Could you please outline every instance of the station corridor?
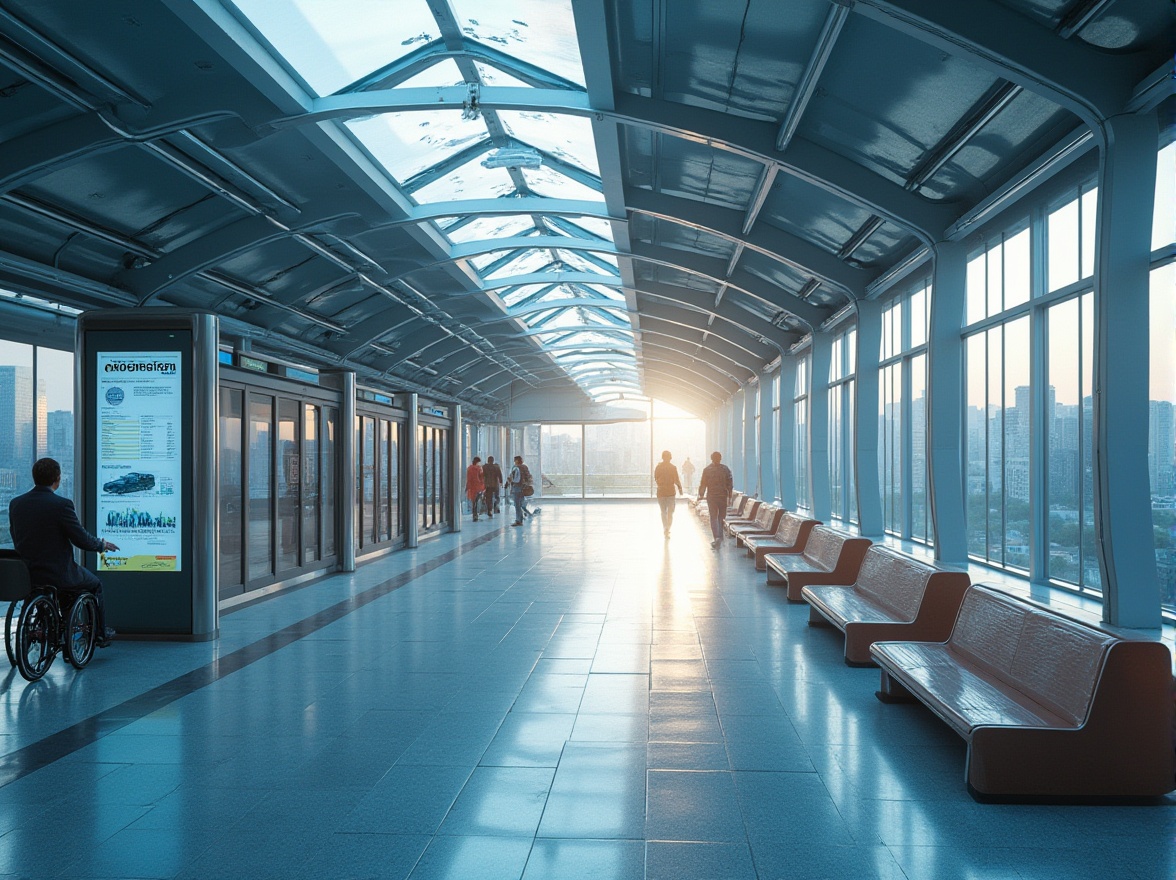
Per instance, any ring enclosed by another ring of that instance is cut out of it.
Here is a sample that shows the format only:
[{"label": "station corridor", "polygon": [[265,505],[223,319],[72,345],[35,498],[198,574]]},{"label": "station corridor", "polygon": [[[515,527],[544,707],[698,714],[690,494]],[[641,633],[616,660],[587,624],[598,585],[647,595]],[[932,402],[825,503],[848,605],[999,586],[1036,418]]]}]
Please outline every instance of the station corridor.
[{"label": "station corridor", "polygon": [[80,673],[58,659],[44,681],[30,685],[9,671],[0,700],[0,875],[27,878],[411,878],[415,880],[668,880],[780,878],[1167,880],[1176,875],[1176,796],[1148,807],[981,805],[964,787],[965,743],[922,707],[877,702],[877,670],[845,667],[838,633],[808,626],[807,606],[790,605],[730,542],[713,552],[701,522],[681,504],[671,539],[663,539],[656,504],[651,501],[547,504],[524,528],[508,528],[509,517],[463,524],[463,531],[223,613],[218,643],[117,642]]}]

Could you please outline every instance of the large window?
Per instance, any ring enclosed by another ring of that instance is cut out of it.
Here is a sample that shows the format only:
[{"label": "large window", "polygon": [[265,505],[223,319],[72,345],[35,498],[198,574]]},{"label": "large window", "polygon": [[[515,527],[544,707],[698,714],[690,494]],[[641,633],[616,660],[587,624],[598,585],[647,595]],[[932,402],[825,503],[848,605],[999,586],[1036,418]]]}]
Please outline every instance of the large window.
[{"label": "large window", "polygon": [[829,383],[829,464],[831,487],[831,516],[841,523],[858,523],[854,462],[854,421],[857,329],[850,328],[835,336],[832,343]]},{"label": "large window", "polygon": [[793,400],[794,436],[794,471],[796,483],[796,501],[798,509],[811,510],[812,504],[811,497],[809,467],[809,383],[811,363],[811,355],[806,353],[797,359]]},{"label": "large window", "polygon": [[966,414],[966,478],[969,553],[981,562],[1028,572],[1031,577],[1095,591],[1101,589],[1093,512],[1092,423],[1094,234],[1098,192],[1091,184],[1075,188],[1030,221],[993,238],[967,262],[967,326],[965,333],[967,387]]},{"label": "large window", "polygon": [[879,412],[879,463],[884,527],[889,534],[926,544],[931,543],[926,440],[927,341],[931,290],[928,281],[886,303],[883,309],[880,360]]},{"label": "large window", "polygon": [[543,425],[541,433],[541,448],[543,496],[582,498],[584,489],[583,478],[583,457],[584,447],[583,426],[579,424],[569,425]]},{"label": "large window", "polygon": [[8,503],[16,495],[27,491],[32,487],[31,467],[38,457],[47,456],[57,459],[62,469],[62,481],[57,494],[70,498],[73,493],[74,455],[73,356],[69,353],[0,339],[0,545],[12,547],[8,519]]},{"label": "large window", "polygon": [[966,310],[970,320],[988,325],[965,336],[967,389],[966,400],[966,471],[968,550],[972,556],[986,563],[1028,571],[1030,556],[1030,360],[1030,324],[1027,312],[1031,289],[1030,231],[1026,226],[997,237],[967,263]]},{"label": "large window", "polygon": [[1156,196],[1152,233],[1152,268],[1150,280],[1150,415],[1148,453],[1154,541],[1162,604],[1168,613],[1176,615],[1176,144],[1170,144],[1158,153]]},{"label": "large window", "polygon": [[773,492],[775,501],[779,503],[783,497],[783,470],[781,459],[781,376],[778,371],[771,379],[771,413],[772,453],[774,480]]}]

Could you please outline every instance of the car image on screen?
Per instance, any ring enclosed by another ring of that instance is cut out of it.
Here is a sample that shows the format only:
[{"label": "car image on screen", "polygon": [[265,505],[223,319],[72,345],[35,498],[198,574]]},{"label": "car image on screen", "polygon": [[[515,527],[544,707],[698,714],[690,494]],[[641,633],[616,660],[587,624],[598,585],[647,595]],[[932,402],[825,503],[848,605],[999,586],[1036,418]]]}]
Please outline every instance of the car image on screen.
[{"label": "car image on screen", "polygon": [[124,494],[148,490],[155,487],[155,478],[153,474],[130,472],[103,485],[103,492],[113,494]]}]

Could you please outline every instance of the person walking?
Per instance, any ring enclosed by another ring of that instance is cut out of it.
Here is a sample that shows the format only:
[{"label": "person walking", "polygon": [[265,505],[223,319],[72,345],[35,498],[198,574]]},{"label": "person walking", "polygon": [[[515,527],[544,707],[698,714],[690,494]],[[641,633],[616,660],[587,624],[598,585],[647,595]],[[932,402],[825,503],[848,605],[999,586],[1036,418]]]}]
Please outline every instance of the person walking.
[{"label": "person walking", "polygon": [[503,474],[501,468],[495,461],[493,456],[488,456],[482,470],[485,487],[484,500],[487,518],[493,518],[494,513],[500,512],[500,495],[503,479]]},{"label": "person walking", "polygon": [[677,494],[683,491],[677,468],[671,461],[672,457],[671,452],[667,450],[661,453],[662,461],[655,467],[653,476],[657,487],[656,493],[661,515],[665,539],[670,536]]},{"label": "person walking", "polygon": [[685,484],[685,490],[684,495],[693,492],[693,479],[696,469],[688,455],[682,466],[681,471]]},{"label": "person walking", "polygon": [[521,526],[523,522],[525,489],[532,484],[532,476],[522,457],[517,455],[513,459],[514,463],[509,476],[510,492],[515,511],[515,519],[511,526]]},{"label": "person walking", "polygon": [[699,483],[698,500],[706,499],[707,503],[713,540],[711,546],[716,549],[722,544],[722,530],[730,497],[733,491],[733,477],[729,468],[721,463],[721,454],[716,451],[711,454],[711,464],[704,468]]},{"label": "person walking", "polygon": [[478,502],[483,497],[485,490],[484,476],[480,456],[475,456],[467,468],[466,477],[466,494],[471,506],[474,522],[478,522]]}]

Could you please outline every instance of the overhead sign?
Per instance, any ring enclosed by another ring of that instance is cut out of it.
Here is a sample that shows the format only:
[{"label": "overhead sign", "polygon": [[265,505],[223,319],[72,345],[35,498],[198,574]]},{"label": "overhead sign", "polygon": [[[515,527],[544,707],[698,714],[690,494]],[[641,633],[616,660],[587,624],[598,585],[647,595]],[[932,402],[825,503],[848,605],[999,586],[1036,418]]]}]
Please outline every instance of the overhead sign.
[{"label": "overhead sign", "polygon": [[100,534],[120,548],[99,557],[99,570],[137,572],[181,571],[182,567],[183,404],[180,351],[131,352],[123,351],[98,351],[96,385],[97,447],[95,479],[96,526]]}]

